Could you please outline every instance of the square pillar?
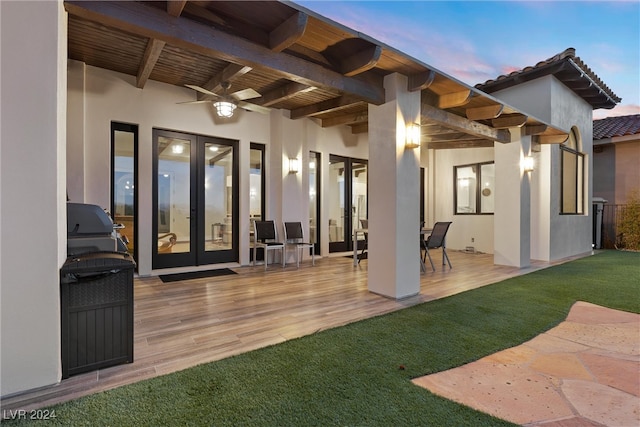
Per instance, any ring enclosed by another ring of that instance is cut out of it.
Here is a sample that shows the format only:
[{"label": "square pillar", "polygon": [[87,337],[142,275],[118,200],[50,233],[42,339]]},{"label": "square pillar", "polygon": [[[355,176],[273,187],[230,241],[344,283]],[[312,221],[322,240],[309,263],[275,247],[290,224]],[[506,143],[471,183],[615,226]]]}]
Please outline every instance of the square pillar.
[{"label": "square pillar", "polygon": [[368,289],[372,292],[395,299],[399,299],[418,294],[420,290],[419,211],[420,213],[419,176],[420,148],[405,148],[405,144],[407,125],[420,122],[420,91],[411,92],[407,91],[407,77],[393,73],[385,78],[386,103],[380,106],[369,106],[369,219],[368,256]]},{"label": "square pillar", "polygon": [[494,244],[494,264],[512,266],[523,268],[530,265],[531,229],[531,202],[530,173],[524,170],[523,159],[530,154],[531,136],[520,136],[520,128],[511,128],[511,143],[507,144],[495,143],[494,151],[495,155],[495,183]]}]

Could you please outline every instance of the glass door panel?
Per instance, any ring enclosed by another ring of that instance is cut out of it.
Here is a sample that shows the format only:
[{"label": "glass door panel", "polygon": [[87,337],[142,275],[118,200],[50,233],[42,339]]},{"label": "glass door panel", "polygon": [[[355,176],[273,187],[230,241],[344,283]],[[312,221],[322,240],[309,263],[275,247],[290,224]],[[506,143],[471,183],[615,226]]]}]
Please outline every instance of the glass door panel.
[{"label": "glass door panel", "polygon": [[330,252],[352,251],[352,229],[361,228],[360,220],[367,218],[367,161],[330,155],[329,190],[327,194],[329,206],[329,246]]},{"label": "glass door panel", "polygon": [[206,141],[204,149],[204,180],[203,184],[204,190],[204,218],[205,226],[201,231],[201,239],[205,244],[204,251],[211,251],[230,250],[232,245],[233,218],[232,213],[232,199],[233,147]]},{"label": "glass door panel", "polygon": [[206,137],[154,129],[154,212],[153,225],[156,235],[154,245],[153,268],[163,268],[238,261],[237,188],[237,141]]},{"label": "glass door panel", "polygon": [[326,193],[328,208],[329,224],[328,222],[329,232],[329,242],[330,252],[344,251],[349,250],[346,246],[345,231],[346,223],[345,219],[348,218],[348,212],[345,205],[345,185],[346,159],[341,157],[331,155],[329,169],[329,187]]},{"label": "glass door panel", "polygon": [[315,253],[320,255],[320,243],[318,230],[317,226],[320,215],[320,202],[318,198],[320,194],[319,188],[320,186],[320,153],[314,152],[310,152],[309,159],[309,237],[309,242],[315,244]]},{"label": "glass door panel", "polygon": [[353,214],[352,221],[352,229],[361,228],[360,219],[367,219],[367,163],[359,161],[352,161],[352,177],[351,181],[352,189],[352,210]]},{"label": "glass door panel", "polygon": [[111,122],[112,152],[112,186],[112,197],[110,209],[114,223],[123,225],[125,227],[119,231],[127,245],[127,250],[136,260],[138,255],[138,248],[136,244],[137,224],[137,159],[138,129],[137,125]]},{"label": "glass door panel", "polygon": [[[156,188],[157,206],[155,226],[155,234],[157,238],[157,256],[165,261],[153,267],[184,265],[193,262],[194,256],[192,241],[192,215],[195,215],[195,209],[192,209],[192,164],[191,155],[194,139],[188,139],[164,135],[158,135],[156,140],[157,158]],[[181,257],[172,257],[173,263],[168,255],[175,255],[181,253]]]},{"label": "glass door panel", "polygon": [[[265,179],[264,168],[265,146],[261,144],[251,143],[250,148],[250,173],[249,177],[250,181],[250,187],[249,191],[250,201],[250,212],[249,223],[250,243],[252,248],[254,244],[254,228],[253,221],[263,221],[265,209],[265,200],[263,196],[265,187]],[[253,261],[254,250],[249,250],[250,261]],[[263,255],[261,251],[257,251],[257,259],[263,259]]]}]

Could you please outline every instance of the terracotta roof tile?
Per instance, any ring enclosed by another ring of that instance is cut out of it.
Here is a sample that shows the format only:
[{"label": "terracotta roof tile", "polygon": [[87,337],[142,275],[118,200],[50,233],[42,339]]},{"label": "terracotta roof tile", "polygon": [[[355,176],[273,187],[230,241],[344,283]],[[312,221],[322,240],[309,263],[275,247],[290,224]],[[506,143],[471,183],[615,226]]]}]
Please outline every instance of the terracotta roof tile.
[{"label": "terracotta roof tile", "polygon": [[593,123],[593,139],[596,140],[621,136],[640,134],[640,114],[633,115],[612,117],[596,120]]},{"label": "terracotta roof tile", "polygon": [[569,48],[564,51],[546,60],[539,62],[535,65],[527,67],[476,85],[475,87],[485,92],[490,93],[504,89],[551,74],[593,106],[593,108],[612,108],[622,100],[576,55],[574,48]]}]

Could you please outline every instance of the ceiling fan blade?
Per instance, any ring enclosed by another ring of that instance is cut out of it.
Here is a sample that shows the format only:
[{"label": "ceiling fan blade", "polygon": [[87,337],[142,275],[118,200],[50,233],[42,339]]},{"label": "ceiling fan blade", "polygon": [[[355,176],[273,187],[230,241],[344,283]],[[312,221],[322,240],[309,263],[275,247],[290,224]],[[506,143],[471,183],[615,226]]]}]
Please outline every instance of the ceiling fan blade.
[{"label": "ceiling fan blade", "polygon": [[230,94],[230,96],[239,101],[261,97],[261,96],[262,95],[253,89],[249,88],[247,89],[241,90]]},{"label": "ceiling fan blade", "polygon": [[195,85],[185,84],[185,86],[189,88],[204,94],[210,95],[218,97],[220,95],[215,94],[215,93],[201,87]]},{"label": "ceiling fan blade", "polygon": [[270,110],[269,108],[250,103],[242,101],[238,101],[238,106],[243,109],[257,112],[263,114],[267,114],[271,111]]},{"label": "ceiling fan blade", "polygon": [[207,103],[211,103],[214,101],[208,100],[200,100],[196,101],[187,101],[175,103],[178,104],[194,104]]}]

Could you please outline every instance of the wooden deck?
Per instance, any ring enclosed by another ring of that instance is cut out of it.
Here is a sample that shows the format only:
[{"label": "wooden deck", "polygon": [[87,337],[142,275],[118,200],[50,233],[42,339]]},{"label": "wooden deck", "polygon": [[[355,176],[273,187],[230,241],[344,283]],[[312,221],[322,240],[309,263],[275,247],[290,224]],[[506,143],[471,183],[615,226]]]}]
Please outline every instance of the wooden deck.
[{"label": "wooden deck", "polygon": [[265,272],[263,266],[236,268],[238,274],[202,279],[165,283],[156,277],[135,279],[134,363],[121,365],[70,377],[56,385],[5,398],[1,403],[3,410],[34,409],[183,369],[199,364],[217,360],[374,316],[390,312],[423,302],[434,300],[550,266],[550,263],[536,262],[530,267],[522,269],[493,265],[493,255],[447,251],[454,268],[442,267],[440,250],[431,252],[438,271],[432,272],[427,262],[427,272],[421,275],[421,290],[419,295],[398,301],[374,294],[367,290],[367,260],[354,267],[350,257],[317,258],[315,267],[306,257],[298,269],[291,263],[284,269],[276,263]]}]

